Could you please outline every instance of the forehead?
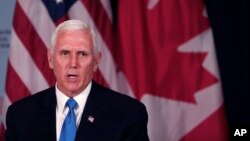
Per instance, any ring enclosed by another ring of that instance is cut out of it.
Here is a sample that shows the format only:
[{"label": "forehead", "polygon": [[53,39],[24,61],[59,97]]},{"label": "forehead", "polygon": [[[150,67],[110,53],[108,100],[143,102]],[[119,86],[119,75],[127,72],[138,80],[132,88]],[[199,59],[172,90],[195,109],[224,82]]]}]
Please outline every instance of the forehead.
[{"label": "forehead", "polygon": [[[61,38],[63,38],[60,36],[68,36],[70,37],[66,37],[69,38],[73,35],[77,36],[79,38],[91,38],[91,34],[90,30],[86,29],[63,29],[59,31],[58,32],[57,40]],[[60,38],[58,38],[59,36]]]},{"label": "forehead", "polygon": [[76,44],[91,45],[92,47],[92,37],[90,31],[81,29],[76,29],[78,30],[63,30],[59,32],[58,31],[58,35],[56,39],[56,47],[59,43],[60,46],[64,44]]},{"label": "forehead", "polygon": [[64,29],[66,30],[60,30],[62,31],[58,32],[58,36],[57,36],[54,48],[57,50],[64,49],[71,49],[69,48],[76,49],[84,48],[86,49],[88,48],[92,50],[93,44],[92,45],[92,40],[91,36],[90,31],[82,29],[72,30],[68,30]]}]

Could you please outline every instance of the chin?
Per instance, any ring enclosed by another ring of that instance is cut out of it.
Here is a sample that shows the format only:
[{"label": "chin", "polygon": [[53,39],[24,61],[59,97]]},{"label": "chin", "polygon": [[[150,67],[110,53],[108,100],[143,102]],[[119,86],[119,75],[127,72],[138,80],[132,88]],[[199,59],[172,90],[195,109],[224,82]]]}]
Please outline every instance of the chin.
[{"label": "chin", "polygon": [[68,88],[69,92],[74,94],[80,91],[79,88],[69,88],[69,90]]}]

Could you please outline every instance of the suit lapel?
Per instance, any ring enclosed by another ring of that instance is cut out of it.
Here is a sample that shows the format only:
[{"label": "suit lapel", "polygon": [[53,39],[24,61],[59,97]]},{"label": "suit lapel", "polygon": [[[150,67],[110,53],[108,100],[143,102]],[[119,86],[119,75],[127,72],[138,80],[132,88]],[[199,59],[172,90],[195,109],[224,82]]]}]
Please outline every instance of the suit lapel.
[{"label": "suit lapel", "polygon": [[[80,123],[78,128],[76,137],[76,141],[87,140],[93,140],[92,137],[94,137],[96,132],[94,131],[98,128],[95,128],[96,124],[95,121],[100,117],[102,105],[102,88],[97,84],[93,81],[91,90],[86,102],[86,103]],[[45,95],[45,97],[40,110],[41,111],[38,117],[38,129],[33,129],[35,130],[39,130],[38,135],[34,135],[35,140],[39,141],[46,140],[56,140],[56,102],[55,87],[53,87],[47,90]]]},{"label": "suit lapel", "polygon": [[96,118],[100,117],[100,113],[102,105],[102,96],[100,88],[98,84],[96,84],[93,80],[92,85],[92,87],[89,95],[87,99],[86,103],[81,120],[78,128],[76,137],[76,141],[85,140],[93,140],[92,137],[95,136],[96,131],[95,133],[96,127],[95,129],[96,123],[95,121],[99,119]]},{"label": "suit lapel", "polygon": [[[56,102],[55,87],[51,87],[46,94],[45,98],[44,99],[43,106],[42,104],[41,109],[40,116],[37,118],[41,118],[38,120],[40,127],[39,126],[40,134],[41,134],[37,140],[56,140]],[[36,130],[35,128],[34,130]]]}]

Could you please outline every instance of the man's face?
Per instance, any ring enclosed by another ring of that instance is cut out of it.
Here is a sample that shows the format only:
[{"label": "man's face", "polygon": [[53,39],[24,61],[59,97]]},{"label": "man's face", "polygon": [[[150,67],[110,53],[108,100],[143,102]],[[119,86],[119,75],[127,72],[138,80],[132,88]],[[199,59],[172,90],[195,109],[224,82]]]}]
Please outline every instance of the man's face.
[{"label": "man's face", "polygon": [[61,30],[58,34],[55,45],[53,50],[48,50],[48,57],[50,68],[54,69],[54,72],[57,82],[59,90],[68,96],[72,97],[78,94],[84,90],[92,79],[94,70],[96,72],[100,59],[100,53],[94,54],[94,51],[91,37],[89,31],[85,30]]}]

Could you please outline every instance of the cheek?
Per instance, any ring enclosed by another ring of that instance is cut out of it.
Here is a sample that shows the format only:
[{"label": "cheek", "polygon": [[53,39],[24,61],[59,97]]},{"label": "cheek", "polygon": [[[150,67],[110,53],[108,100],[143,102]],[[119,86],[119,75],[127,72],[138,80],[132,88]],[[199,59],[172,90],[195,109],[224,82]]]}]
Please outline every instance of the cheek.
[{"label": "cheek", "polygon": [[61,65],[55,64],[54,65],[54,73],[57,78],[61,77],[62,76],[64,71],[63,71],[62,67],[59,66]]},{"label": "cheek", "polygon": [[79,64],[84,67],[92,67],[94,63],[92,62],[94,62],[93,59],[89,58],[84,58],[86,59],[79,59]]},{"label": "cheek", "polygon": [[84,65],[83,63],[81,67],[83,71],[81,71],[85,74],[89,74],[94,72],[94,68],[95,66],[93,62],[89,61],[90,62],[85,62]]},{"label": "cheek", "polygon": [[58,57],[57,56],[54,60],[54,66],[60,67],[59,68],[59,69],[65,67],[68,63],[67,59],[62,58]]},{"label": "cheek", "polygon": [[54,61],[53,66],[54,71],[55,75],[61,75],[65,70],[65,65],[66,67],[65,62],[61,61]]}]

